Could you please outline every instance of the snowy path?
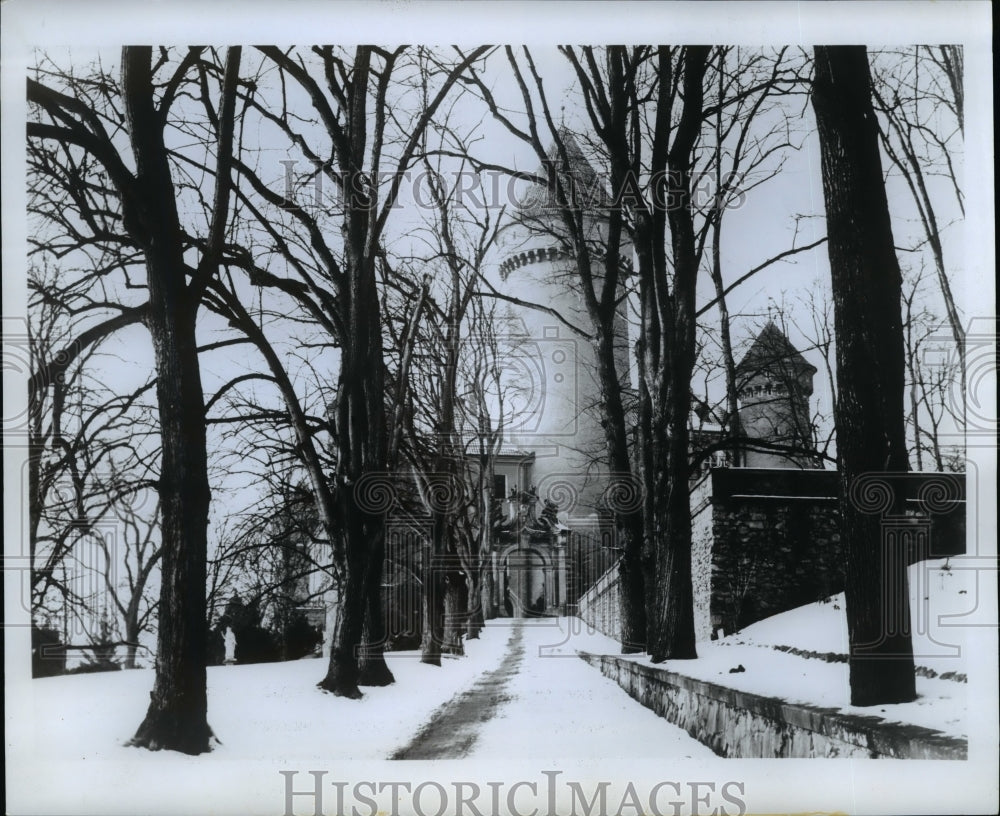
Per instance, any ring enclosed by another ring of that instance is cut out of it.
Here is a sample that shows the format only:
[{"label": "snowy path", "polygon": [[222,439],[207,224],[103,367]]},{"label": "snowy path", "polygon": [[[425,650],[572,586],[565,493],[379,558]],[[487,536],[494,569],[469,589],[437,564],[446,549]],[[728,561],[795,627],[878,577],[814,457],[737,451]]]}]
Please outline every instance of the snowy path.
[{"label": "snowy path", "polygon": [[394,753],[392,759],[450,759],[469,758],[492,759],[509,756],[537,759],[620,757],[648,757],[685,758],[714,756],[713,752],[683,731],[637,703],[622,690],[576,656],[576,648],[583,646],[567,618],[520,621],[505,620],[502,625],[511,627],[506,654],[499,667],[481,676],[472,686],[439,708],[408,745]]},{"label": "snowy path", "polygon": [[423,727],[410,744],[394,753],[390,759],[427,759],[458,758],[466,756],[478,736],[478,726],[492,717],[503,703],[511,699],[503,693],[512,676],[519,668],[524,656],[523,639],[523,626],[512,627],[507,646],[508,652],[498,668],[485,674],[469,689],[463,692],[437,710],[429,722]]}]

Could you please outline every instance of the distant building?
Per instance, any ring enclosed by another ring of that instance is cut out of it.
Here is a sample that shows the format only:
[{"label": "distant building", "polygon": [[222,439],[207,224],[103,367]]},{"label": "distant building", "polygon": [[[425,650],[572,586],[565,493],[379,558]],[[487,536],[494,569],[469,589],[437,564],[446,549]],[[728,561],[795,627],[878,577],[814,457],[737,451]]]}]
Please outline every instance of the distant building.
[{"label": "distant building", "polygon": [[[512,352],[505,362],[512,382],[522,390],[513,394],[517,409],[506,421],[505,440],[511,447],[533,451],[532,478],[541,499],[554,498],[560,506],[560,517],[589,517],[601,510],[603,493],[607,486],[606,445],[600,409],[600,388],[595,351],[587,337],[593,330],[579,282],[577,263],[552,191],[535,185],[522,197],[521,204],[499,234],[499,288],[504,294],[545,309],[505,303]],[[599,284],[602,278],[608,225],[607,212],[595,206],[582,212],[591,260],[591,273]],[[561,135],[572,168],[570,174],[591,202],[605,193],[598,177],[570,133],[563,131]],[[626,306],[622,301],[615,339],[616,363],[624,387],[628,386],[630,352]],[[623,268],[631,267],[631,246],[623,246]],[[557,161],[554,147],[550,159]]]},{"label": "distant building", "polygon": [[809,407],[809,399],[813,392],[813,378],[817,371],[789,341],[783,332],[772,322],[768,322],[736,367],[736,386],[739,403],[739,426],[748,443],[742,452],[742,465],[748,467],[783,467],[818,468],[822,466],[815,452],[815,442]]},{"label": "distant building", "polygon": [[[571,242],[567,238],[552,190],[534,185],[499,234],[496,288],[504,297],[500,323],[504,384],[502,446],[492,455],[490,544],[483,570],[485,617],[543,616],[576,613],[616,637],[619,613],[616,564],[619,557],[607,493],[614,480],[608,470],[595,351],[590,342],[572,327],[592,332]],[[694,603],[698,638],[731,632],[761,618],[839,591],[843,578],[836,500],[836,472],[824,470],[816,449],[809,404],[816,370],[773,322],[766,323],[736,367],[738,423],[696,398],[692,413],[692,452],[717,447],[691,478]],[[391,641],[412,649],[419,641],[421,588],[416,574],[406,566],[429,538],[419,517],[402,517],[388,521],[384,588]],[[608,226],[604,187],[571,133],[561,131],[573,181],[593,205],[581,212],[592,262],[591,274],[601,280]],[[630,379],[633,368],[625,297],[615,333],[616,365],[624,392],[634,402]],[[965,481],[943,521],[936,520],[934,552],[956,552]],[[916,514],[907,531],[918,530],[926,545],[932,529]],[[622,246],[623,273],[630,273],[632,247]],[[735,448],[740,467],[732,467]]]},{"label": "distant building", "polygon": [[[505,362],[512,411],[505,413],[505,445],[495,464],[494,499],[501,509],[490,569],[496,592],[491,612],[498,615],[550,614],[570,609],[582,592],[617,559],[605,497],[609,482],[595,350],[585,335],[593,331],[579,283],[577,263],[552,191],[540,185],[529,189],[499,236],[500,258],[498,287],[503,294],[545,309],[506,303],[505,314],[510,352]],[[571,167],[569,175],[590,204],[581,214],[590,239],[591,275],[601,281],[608,224],[606,212],[599,205],[607,192],[572,135],[564,130],[560,133]],[[627,388],[630,357],[626,305],[622,301],[615,342],[616,364]],[[622,254],[625,271],[631,265],[631,248],[626,245]],[[549,159],[559,161],[554,147]]]},{"label": "distant building", "polygon": [[[590,332],[593,326],[583,299],[576,262],[552,191],[538,186],[531,188],[501,234],[500,290],[510,297],[546,308],[507,304],[506,315],[515,342],[505,363],[520,389],[512,398],[518,409],[507,419],[504,452],[496,458],[494,497],[503,507],[489,566],[494,592],[488,614],[549,614],[573,609],[576,602],[618,559],[612,520],[604,499],[609,483],[595,352],[590,343],[572,331],[567,322]],[[740,432],[745,439],[740,462],[747,467],[816,469],[822,466],[814,448],[809,404],[816,367],[809,363],[772,321],[766,324],[736,368]],[[580,214],[591,237],[592,275],[601,280],[608,221],[602,199],[607,193],[571,133],[560,131],[574,182],[593,206]],[[721,441],[727,432],[728,419],[696,399],[693,417],[692,447],[697,450]],[[624,297],[616,342],[616,365],[624,392],[635,397],[629,381],[632,362]],[[723,448],[706,459],[703,470],[691,479],[694,491],[711,469],[731,464],[730,452]],[[623,245],[623,272],[631,268],[631,245]],[[540,514],[546,507],[550,523],[542,523]],[[549,159],[559,161],[554,147]]]}]

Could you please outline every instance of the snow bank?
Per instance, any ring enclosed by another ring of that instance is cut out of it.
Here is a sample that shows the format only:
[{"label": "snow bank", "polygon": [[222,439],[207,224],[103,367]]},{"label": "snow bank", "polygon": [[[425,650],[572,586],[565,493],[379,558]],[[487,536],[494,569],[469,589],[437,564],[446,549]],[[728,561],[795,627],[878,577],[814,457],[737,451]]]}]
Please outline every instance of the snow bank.
[{"label": "snow bank", "polygon": [[[843,594],[768,618],[720,640],[698,643],[698,660],[668,661],[659,665],[679,674],[786,701],[881,717],[886,721],[918,725],[954,736],[967,736],[967,684],[939,676],[951,673],[966,675],[967,658],[960,627],[948,627],[948,616],[960,616],[971,605],[968,596],[974,597],[975,572],[952,570],[945,559],[912,565],[909,572],[915,663],[938,677],[916,676],[917,699],[911,703],[862,708],[849,705],[848,644]],[[585,633],[580,636],[581,650],[601,654],[619,654],[617,642],[598,633]],[[780,650],[775,646],[816,655],[811,657]],[[632,658],[649,664],[649,656]]]}]

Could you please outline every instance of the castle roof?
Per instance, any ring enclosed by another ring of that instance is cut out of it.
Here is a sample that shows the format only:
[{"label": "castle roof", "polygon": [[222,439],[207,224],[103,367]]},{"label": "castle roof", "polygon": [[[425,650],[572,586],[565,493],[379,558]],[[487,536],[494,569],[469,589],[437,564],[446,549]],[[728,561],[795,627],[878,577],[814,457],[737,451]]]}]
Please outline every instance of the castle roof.
[{"label": "castle roof", "polygon": [[[564,125],[559,127],[557,137],[548,150],[547,161],[553,164],[564,179],[571,179],[577,193],[578,204],[586,208],[597,208],[607,206],[610,198],[603,180],[587,159],[576,138]],[[558,205],[555,191],[547,185],[533,185],[522,200],[519,209],[527,214],[533,213],[542,208],[550,208]],[[559,147],[560,142],[565,151],[568,168],[564,165]],[[536,172],[543,177],[547,177],[547,168],[541,165]]]},{"label": "castle roof", "polygon": [[736,374],[740,376],[747,374],[752,375],[757,372],[771,371],[791,368],[797,372],[817,373],[817,368],[807,361],[791,343],[782,331],[770,320],[757,337],[746,354],[736,367]]}]

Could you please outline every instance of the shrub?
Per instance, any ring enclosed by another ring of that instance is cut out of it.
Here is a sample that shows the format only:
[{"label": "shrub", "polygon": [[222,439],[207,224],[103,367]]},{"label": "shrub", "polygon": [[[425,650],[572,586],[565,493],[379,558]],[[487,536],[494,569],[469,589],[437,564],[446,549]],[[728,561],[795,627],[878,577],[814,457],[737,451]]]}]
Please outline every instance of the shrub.
[{"label": "shrub", "polygon": [[322,642],[322,634],[316,627],[312,626],[301,612],[295,612],[284,629],[284,657],[288,660],[295,660],[314,653],[316,649]]},{"label": "shrub", "polygon": [[272,662],[281,660],[281,650],[277,640],[272,633],[258,625],[252,625],[234,630],[236,641],[234,655],[236,662],[244,664],[253,663]]},{"label": "shrub", "polygon": [[65,672],[70,675],[122,670],[121,664],[112,658],[102,656],[98,656]]}]

